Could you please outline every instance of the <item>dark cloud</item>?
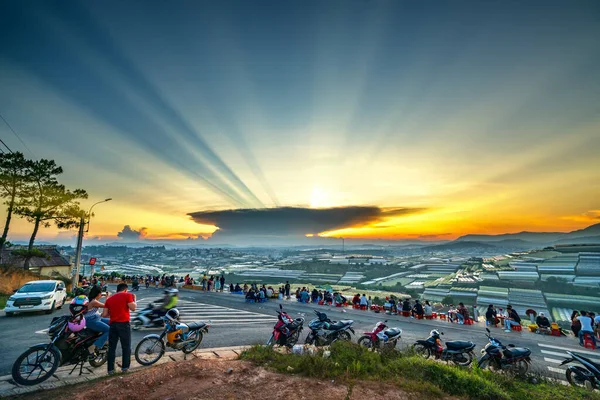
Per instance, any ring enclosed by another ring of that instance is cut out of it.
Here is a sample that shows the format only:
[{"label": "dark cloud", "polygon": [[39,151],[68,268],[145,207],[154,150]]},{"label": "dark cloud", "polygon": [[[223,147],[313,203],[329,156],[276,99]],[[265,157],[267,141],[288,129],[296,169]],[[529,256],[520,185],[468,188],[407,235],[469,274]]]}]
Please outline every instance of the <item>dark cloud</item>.
[{"label": "dark cloud", "polygon": [[117,236],[121,239],[129,241],[134,240],[140,240],[144,238],[146,236],[147,232],[147,228],[143,227],[138,231],[131,228],[130,225],[125,225],[122,231],[118,232]]},{"label": "dark cloud", "polygon": [[258,209],[238,209],[215,211],[201,211],[188,214],[198,223],[217,226],[219,230],[212,236],[220,237],[236,235],[298,236],[296,235],[314,234],[338,229],[363,226],[384,221],[389,218],[412,214],[424,211],[424,209],[402,207],[385,209],[373,206],[350,206],[318,209],[293,207],[285,207]]}]

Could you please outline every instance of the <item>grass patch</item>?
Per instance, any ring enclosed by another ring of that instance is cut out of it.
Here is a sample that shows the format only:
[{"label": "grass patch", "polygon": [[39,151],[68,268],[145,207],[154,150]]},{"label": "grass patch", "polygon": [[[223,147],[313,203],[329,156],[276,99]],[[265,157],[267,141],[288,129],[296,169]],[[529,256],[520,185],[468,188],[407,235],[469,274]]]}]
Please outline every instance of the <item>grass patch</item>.
[{"label": "grass patch", "polygon": [[0,309],[2,309],[6,306],[7,300],[10,296],[11,295],[1,294],[0,295]]},{"label": "grass patch", "polygon": [[502,400],[518,399],[544,400],[559,400],[588,399],[600,400],[600,394],[542,380],[539,384],[533,384],[525,379],[516,379],[506,375],[481,370],[477,368],[462,368],[430,360],[425,360],[408,352],[390,351],[381,354],[369,351],[356,345],[343,342],[335,342],[331,347],[331,357],[324,358],[322,352],[312,355],[281,354],[268,347],[256,346],[242,353],[240,358],[282,373],[291,373],[321,379],[340,379],[351,383],[356,380],[374,380],[388,382],[410,392],[419,392],[431,397],[438,397],[443,394],[467,397],[473,399]]}]

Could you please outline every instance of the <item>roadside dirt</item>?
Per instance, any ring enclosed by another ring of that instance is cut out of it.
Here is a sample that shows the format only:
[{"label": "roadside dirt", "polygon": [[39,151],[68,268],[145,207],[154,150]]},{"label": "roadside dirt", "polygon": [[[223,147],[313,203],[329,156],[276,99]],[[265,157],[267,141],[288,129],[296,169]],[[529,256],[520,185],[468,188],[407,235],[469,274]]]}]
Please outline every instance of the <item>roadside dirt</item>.
[{"label": "roadside dirt", "polygon": [[420,399],[423,395],[406,393],[391,385],[374,382],[358,382],[354,384],[350,396],[348,385],[270,372],[243,361],[228,361],[195,359],[176,363],[170,363],[130,373],[99,380],[94,382],[19,396],[20,399],[52,399],[63,398],[71,400],[106,399],[116,400],[123,399],[141,399],[145,400],[162,399],[245,399],[252,398],[330,400],[381,398],[396,400]]}]

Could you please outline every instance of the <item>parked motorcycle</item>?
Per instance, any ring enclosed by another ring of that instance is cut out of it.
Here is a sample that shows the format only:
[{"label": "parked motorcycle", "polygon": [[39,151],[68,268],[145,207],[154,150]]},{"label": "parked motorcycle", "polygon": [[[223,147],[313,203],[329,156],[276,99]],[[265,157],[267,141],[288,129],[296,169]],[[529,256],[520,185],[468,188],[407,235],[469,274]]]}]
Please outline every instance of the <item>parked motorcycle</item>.
[{"label": "parked motorcycle", "polygon": [[198,348],[202,341],[204,334],[208,332],[211,323],[199,322],[194,322],[187,324],[180,321],[179,311],[175,308],[169,310],[165,316],[161,317],[164,322],[165,326],[163,331],[160,335],[156,334],[151,334],[144,337],[137,345],[135,351],[135,358],[138,363],[145,366],[151,365],[157,362],[164,354],[167,347],[182,351],[186,354],[191,353]]},{"label": "parked motorcycle", "polygon": [[434,357],[446,361],[451,361],[460,366],[466,366],[470,365],[474,357],[473,349],[475,348],[475,343],[468,341],[452,341],[446,342],[446,348],[443,347],[440,337],[443,333],[436,330],[431,330],[429,339],[423,340],[419,340],[412,346],[415,352],[425,358]]},{"label": "parked motorcycle", "polygon": [[163,327],[165,326],[163,318],[159,316],[154,312],[155,304],[151,302],[145,308],[138,312],[131,322],[132,330],[138,330],[142,328]]},{"label": "parked motorcycle", "polygon": [[300,318],[294,319],[284,311],[282,305],[280,304],[280,309],[278,312],[278,320],[273,328],[273,332],[267,343],[268,346],[273,346],[276,344],[281,346],[292,347],[296,344],[303,329],[304,318]]},{"label": "parked motorcycle", "polygon": [[402,330],[399,328],[390,328],[385,324],[389,321],[385,320],[384,322],[378,322],[372,332],[364,332],[364,335],[358,341],[358,345],[372,349],[394,349],[397,343],[401,338]]},{"label": "parked motorcycle", "polygon": [[600,388],[600,364],[596,363],[585,357],[571,351],[567,351],[567,354],[572,357],[564,360],[561,365],[577,362],[584,366],[574,365],[568,365],[566,373],[566,378],[569,383],[574,386],[578,386],[586,388],[589,390],[598,389]]},{"label": "parked motorcycle", "polygon": [[309,326],[311,330],[305,341],[306,344],[313,344],[317,346],[325,346],[339,340],[351,341],[350,331],[353,335],[355,333],[351,325],[353,324],[353,320],[331,321],[325,313],[314,310],[314,311],[318,317],[310,321]]},{"label": "parked motorcycle", "polygon": [[79,375],[83,374],[83,366],[87,360],[91,366],[96,368],[101,366],[106,362],[108,343],[101,349],[97,349],[94,354],[95,358],[90,358],[88,349],[102,333],[92,331],[85,328],[75,332],[73,327],[82,324],[80,316],[67,315],[53,318],[49,327],[48,334],[51,339],[50,343],[34,345],[19,356],[12,366],[12,377],[15,382],[25,386],[38,384],[45,381],[55,373],[59,366],[68,365],[74,365],[70,373],[71,375],[79,365]]},{"label": "parked motorcycle", "polygon": [[531,360],[529,356],[531,355],[531,350],[527,348],[518,348],[511,344],[505,346],[497,339],[490,336],[490,330],[486,328],[486,333],[489,343],[481,350],[482,356],[477,363],[481,369],[488,368],[508,371],[521,376],[527,374]]}]

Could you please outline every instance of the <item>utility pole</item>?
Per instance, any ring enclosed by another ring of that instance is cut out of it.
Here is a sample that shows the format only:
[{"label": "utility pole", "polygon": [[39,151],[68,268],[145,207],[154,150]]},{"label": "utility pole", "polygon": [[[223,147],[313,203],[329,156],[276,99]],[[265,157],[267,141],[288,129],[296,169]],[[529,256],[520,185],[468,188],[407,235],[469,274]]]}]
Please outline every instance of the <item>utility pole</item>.
[{"label": "utility pole", "polygon": [[82,244],[83,240],[85,223],[86,223],[84,214],[82,215],[80,220],[78,236],[75,259],[75,271],[73,275],[72,282],[72,290],[74,291],[77,286],[78,286],[80,269],[80,264],[82,248]]}]

